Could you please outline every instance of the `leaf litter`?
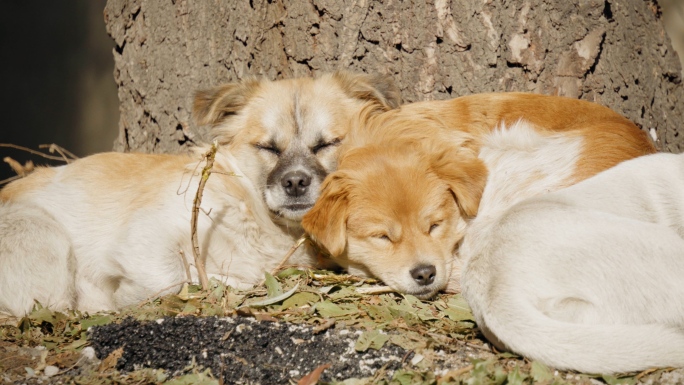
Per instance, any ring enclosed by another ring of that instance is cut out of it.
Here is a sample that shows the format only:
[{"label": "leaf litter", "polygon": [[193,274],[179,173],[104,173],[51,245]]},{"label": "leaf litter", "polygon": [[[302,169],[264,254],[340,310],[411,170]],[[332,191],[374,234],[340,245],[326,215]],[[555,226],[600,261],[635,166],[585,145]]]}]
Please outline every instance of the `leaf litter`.
[{"label": "leaf litter", "polygon": [[[616,376],[598,376],[555,371],[537,362],[530,362],[513,354],[494,352],[479,334],[467,304],[459,294],[441,294],[431,301],[422,301],[413,296],[394,293],[373,294],[378,281],[323,271],[310,271],[288,268],[275,275],[267,274],[263,285],[241,292],[212,279],[207,291],[196,285],[184,285],[178,294],[154,298],[118,312],[87,314],[76,311],[54,312],[37,305],[31,314],[21,319],[0,319],[0,383],[165,384],[359,384],[609,384],[660,383],[671,371],[660,370]],[[58,373],[47,378],[47,367],[58,367]]]}]

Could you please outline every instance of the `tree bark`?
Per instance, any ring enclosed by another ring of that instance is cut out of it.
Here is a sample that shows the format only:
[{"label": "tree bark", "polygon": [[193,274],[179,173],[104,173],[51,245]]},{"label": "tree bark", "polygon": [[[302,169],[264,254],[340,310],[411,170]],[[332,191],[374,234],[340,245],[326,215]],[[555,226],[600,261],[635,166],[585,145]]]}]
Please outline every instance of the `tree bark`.
[{"label": "tree bark", "polygon": [[684,120],[684,87],[681,81],[681,67],[662,25],[657,0],[581,0],[576,2],[556,0],[239,0],[196,1],[108,0],[105,15],[108,31],[115,41],[115,74],[121,106],[120,133],[115,149],[120,151],[177,152],[194,143],[205,140],[206,128],[194,126],[190,114],[193,91],[259,74],[271,79],[317,74],[339,68],[392,74],[406,101],[449,98],[478,92],[521,91],[562,95],[594,101],[613,108],[656,136],[659,149],[674,152],[684,151],[684,132],[677,129]]}]

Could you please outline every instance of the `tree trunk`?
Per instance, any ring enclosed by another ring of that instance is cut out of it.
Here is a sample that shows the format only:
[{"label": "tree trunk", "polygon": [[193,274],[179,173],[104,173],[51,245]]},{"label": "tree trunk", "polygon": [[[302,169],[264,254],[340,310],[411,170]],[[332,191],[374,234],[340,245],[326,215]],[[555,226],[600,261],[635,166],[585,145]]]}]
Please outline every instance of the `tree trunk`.
[{"label": "tree trunk", "polygon": [[594,101],[613,108],[657,137],[657,146],[664,151],[684,152],[684,132],[677,129],[684,121],[684,95],[680,65],[662,25],[657,0],[583,0],[579,1],[543,0],[243,0],[194,1],[108,0],[105,12],[108,31],[115,41],[115,74],[121,105],[120,133],[116,151],[177,152],[202,139],[207,131],[193,124],[190,114],[193,91],[259,74],[272,79],[316,74],[341,68],[392,74],[407,101],[449,98],[478,92],[499,91],[525,91],[569,96]]}]

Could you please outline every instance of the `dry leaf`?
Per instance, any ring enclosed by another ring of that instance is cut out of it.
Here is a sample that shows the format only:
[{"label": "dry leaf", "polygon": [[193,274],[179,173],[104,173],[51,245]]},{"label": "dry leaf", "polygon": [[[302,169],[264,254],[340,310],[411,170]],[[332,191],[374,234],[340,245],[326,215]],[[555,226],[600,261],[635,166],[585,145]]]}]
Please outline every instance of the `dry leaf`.
[{"label": "dry leaf", "polygon": [[76,364],[80,357],[80,353],[76,351],[64,351],[66,352],[59,353],[53,356],[47,358],[46,364],[48,365],[55,366],[61,368],[68,368]]},{"label": "dry leaf", "polygon": [[320,333],[330,328],[335,325],[336,320],[333,318],[329,318],[324,320],[324,322],[317,326],[313,328],[313,333],[316,334]]},{"label": "dry leaf", "polygon": [[122,357],[123,353],[123,347],[122,347],[115,350],[111,353],[104,359],[103,359],[98,368],[98,372],[103,373],[115,369],[118,360]]},{"label": "dry leaf", "polygon": [[298,381],[297,385],[313,385],[317,384],[320,377],[325,369],[331,367],[331,364],[323,364],[318,367],[304,377]]}]

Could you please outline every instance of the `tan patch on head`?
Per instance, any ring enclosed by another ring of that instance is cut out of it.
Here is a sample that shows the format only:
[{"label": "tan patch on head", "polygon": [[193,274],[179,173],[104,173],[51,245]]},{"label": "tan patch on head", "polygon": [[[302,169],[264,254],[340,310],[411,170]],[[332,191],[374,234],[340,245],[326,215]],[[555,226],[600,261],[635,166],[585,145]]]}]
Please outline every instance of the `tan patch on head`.
[{"label": "tan patch on head", "polygon": [[[434,153],[425,152],[422,144],[400,142],[357,148],[345,154],[340,164],[340,170],[330,175],[323,187],[319,200],[304,218],[302,224],[312,238],[328,249],[341,264],[367,270],[398,290],[422,296],[434,293],[445,285],[454,248],[462,236],[464,217],[475,215],[486,176],[485,168],[474,156],[466,156],[457,148]],[[420,286],[415,283],[410,271],[421,266],[435,266],[436,277],[434,286]]]},{"label": "tan patch on head", "polygon": [[244,108],[252,96],[258,92],[260,87],[263,82],[256,79],[247,79],[241,82],[227,84],[211,89],[197,91],[194,98],[193,107],[193,117],[198,125],[210,125],[214,126],[228,118]]}]

